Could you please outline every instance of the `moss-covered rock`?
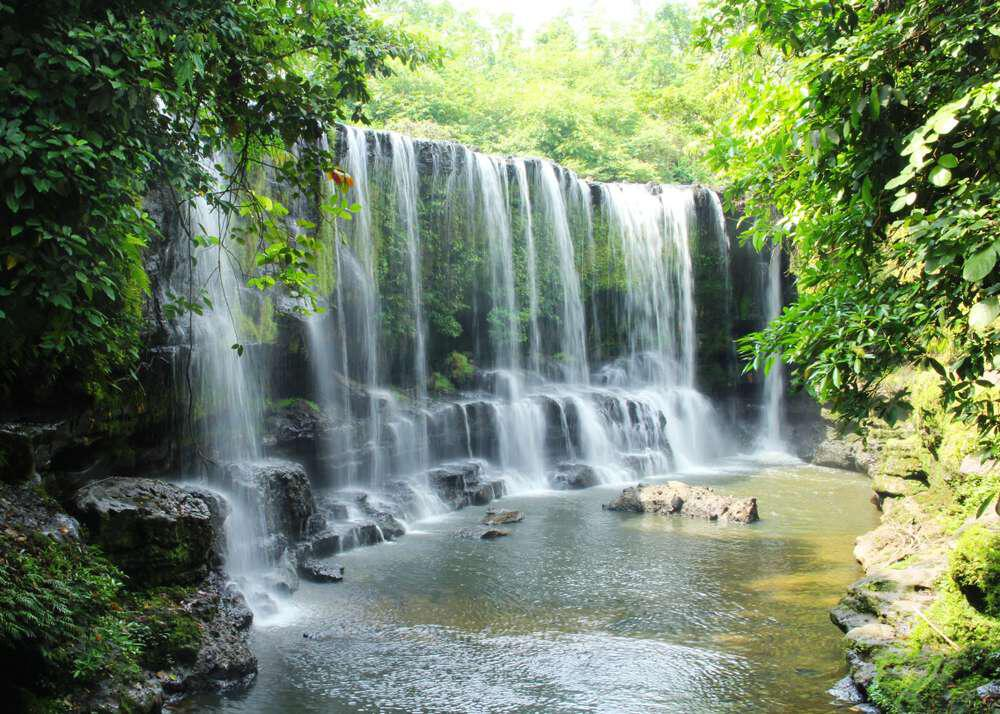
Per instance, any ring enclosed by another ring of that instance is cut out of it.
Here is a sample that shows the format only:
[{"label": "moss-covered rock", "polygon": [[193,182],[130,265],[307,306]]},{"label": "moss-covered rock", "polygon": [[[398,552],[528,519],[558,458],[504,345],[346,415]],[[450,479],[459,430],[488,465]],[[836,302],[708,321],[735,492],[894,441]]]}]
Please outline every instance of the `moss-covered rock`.
[{"label": "moss-covered rock", "polygon": [[[969,603],[978,611],[993,618],[1000,618],[1000,532],[990,529],[983,525],[973,524],[959,538],[950,559],[950,568],[949,575]],[[1000,644],[1000,631],[996,637]]]},{"label": "moss-covered rock", "polygon": [[880,458],[871,472],[873,490],[882,498],[915,495],[926,488],[928,481],[928,475],[921,458],[922,446],[916,435],[888,440],[883,445]]},{"label": "moss-covered rock", "polygon": [[88,484],[79,490],[73,500],[73,507],[85,528],[89,541],[100,546],[112,561],[130,576],[134,587],[193,583],[206,577],[213,563],[216,537],[211,510],[202,498],[174,484],[143,478],[110,478]]}]

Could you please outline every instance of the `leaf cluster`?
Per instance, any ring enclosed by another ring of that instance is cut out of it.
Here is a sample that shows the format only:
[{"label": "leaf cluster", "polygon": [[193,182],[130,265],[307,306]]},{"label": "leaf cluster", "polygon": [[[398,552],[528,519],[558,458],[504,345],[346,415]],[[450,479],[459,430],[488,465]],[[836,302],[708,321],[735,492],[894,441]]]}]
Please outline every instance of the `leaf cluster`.
[{"label": "leaf cluster", "polygon": [[[58,381],[112,384],[135,368],[141,308],[146,283],[143,252],[161,237],[143,202],[152,186],[167,189],[177,207],[199,194],[219,211],[242,217],[243,241],[263,253],[262,271],[308,296],[313,278],[309,264],[315,248],[281,221],[281,211],[252,190],[250,174],[265,167],[295,195],[314,189],[320,171],[334,171],[334,156],[322,139],[326,127],[336,120],[362,120],[368,78],[387,72],[390,59],[412,64],[433,56],[409,36],[368,17],[366,0],[227,1],[1,0],[0,5],[0,347],[0,390],[8,392],[28,383],[35,394]],[[200,286],[194,286],[178,309],[190,309],[200,301]]]},{"label": "leaf cluster", "polygon": [[717,135],[712,158],[730,180],[729,198],[744,200],[748,238],[760,247],[769,241],[786,241],[793,250],[800,295],[777,322],[743,342],[742,351],[758,367],[780,351],[798,382],[849,418],[863,423],[872,413],[892,421],[908,413],[907,391],[886,391],[885,376],[904,365],[926,365],[940,374],[944,402],[958,415],[976,423],[988,447],[1000,443],[994,378],[1000,363],[995,332],[1000,326],[997,211],[1000,192],[1000,84],[1000,2],[760,0],[739,2],[719,1],[701,31],[701,42],[724,53],[746,70],[732,79],[746,106]]}]

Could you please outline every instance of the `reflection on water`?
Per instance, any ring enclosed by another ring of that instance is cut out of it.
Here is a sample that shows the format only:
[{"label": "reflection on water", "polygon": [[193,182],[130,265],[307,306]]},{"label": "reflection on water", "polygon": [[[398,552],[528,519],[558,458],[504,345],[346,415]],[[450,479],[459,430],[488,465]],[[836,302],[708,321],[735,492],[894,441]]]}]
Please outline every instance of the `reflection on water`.
[{"label": "reflection on water", "polygon": [[601,511],[616,492],[607,488],[506,498],[499,505],[525,511],[526,521],[509,527],[513,535],[495,542],[460,539],[452,534],[480,519],[485,508],[472,508],[426,524],[399,542],[340,555],[348,576],[340,585],[305,585],[294,597],[298,619],[258,627],[253,637],[262,669],[256,686],[245,694],[190,703],[199,712],[519,712],[644,711],[685,712],[818,712],[838,710],[826,691],[844,672],[839,634],[826,613],[858,572],[850,554],[854,538],[877,523],[866,478],[797,464],[767,468],[747,460],[680,476],[684,480],[716,486],[728,493],[759,496],[762,522],[751,527]]}]

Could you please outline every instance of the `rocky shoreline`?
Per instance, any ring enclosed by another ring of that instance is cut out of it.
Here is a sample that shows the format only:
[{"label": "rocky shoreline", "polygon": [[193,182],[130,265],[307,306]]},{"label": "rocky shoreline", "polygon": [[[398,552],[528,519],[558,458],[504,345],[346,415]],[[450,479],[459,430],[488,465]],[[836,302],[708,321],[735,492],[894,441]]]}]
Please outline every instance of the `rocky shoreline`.
[{"label": "rocky shoreline", "polygon": [[[951,527],[946,525],[933,480],[955,481],[998,466],[969,456],[945,458],[930,452],[910,423],[875,429],[864,442],[859,437],[840,437],[829,424],[808,458],[815,464],[865,473],[872,479],[873,502],[882,513],[880,526],[857,538],[854,555],[866,574],[850,586],[831,614],[831,621],[844,633],[848,674],[830,692],[870,713],[881,711],[879,704],[891,709],[909,711],[906,706],[919,706],[935,711],[993,711],[1000,707],[1000,682],[977,672],[978,665],[970,664],[965,671],[940,671],[949,659],[963,656],[964,648],[947,635],[947,607],[968,607],[970,588],[962,583],[963,542],[972,534],[1000,534],[1000,504],[994,502],[976,517],[967,517]],[[974,601],[970,612],[974,618],[980,609]],[[969,684],[963,686],[955,681],[966,675]],[[923,697],[917,705],[905,697]]]}]

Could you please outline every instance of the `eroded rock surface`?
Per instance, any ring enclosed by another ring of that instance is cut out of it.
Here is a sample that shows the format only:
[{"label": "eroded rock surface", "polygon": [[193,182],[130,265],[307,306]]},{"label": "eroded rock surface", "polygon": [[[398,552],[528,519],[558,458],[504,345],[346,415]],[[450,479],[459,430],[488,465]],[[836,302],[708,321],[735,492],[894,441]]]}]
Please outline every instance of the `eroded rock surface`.
[{"label": "eroded rock surface", "polygon": [[151,479],[114,477],[87,484],[77,492],[73,500],[73,508],[86,530],[88,540],[100,546],[110,559],[131,577],[135,585],[145,586],[193,583],[206,577],[217,558],[216,546],[217,540],[212,511],[204,498],[175,484]]},{"label": "eroded rock surface", "polygon": [[268,459],[258,461],[238,462],[227,465],[225,471],[234,488],[251,502],[260,504],[268,532],[282,534],[294,541],[299,539],[305,534],[308,521],[316,509],[308,476],[300,464],[286,460]]},{"label": "eroded rock surface", "polygon": [[756,498],[740,498],[719,494],[710,488],[693,486],[677,481],[669,481],[663,484],[639,485],[625,489],[620,496],[605,507],[609,510],[684,516],[733,523],[751,523],[759,520]]},{"label": "eroded rock surface", "polygon": [[516,511],[505,510],[500,512],[493,511],[489,511],[480,522],[485,525],[501,525],[521,522],[525,519],[522,511]]}]

